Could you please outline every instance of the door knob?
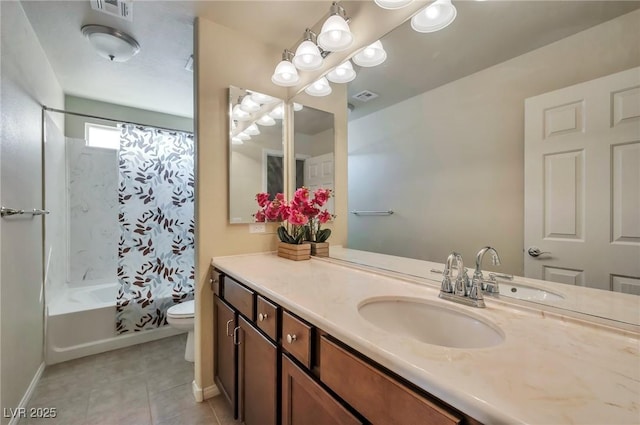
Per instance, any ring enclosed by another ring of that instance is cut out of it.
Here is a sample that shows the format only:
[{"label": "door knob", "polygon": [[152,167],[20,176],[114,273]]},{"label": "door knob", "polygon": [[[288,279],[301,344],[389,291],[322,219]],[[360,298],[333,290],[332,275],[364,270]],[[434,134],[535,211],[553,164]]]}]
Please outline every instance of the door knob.
[{"label": "door knob", "polygon": [[550,252],[542,251],[537,247],[533,246],[531,247],[529,247],[528,251],[527,251],[530,256],[536,258],[543,254],[550,254]]}]

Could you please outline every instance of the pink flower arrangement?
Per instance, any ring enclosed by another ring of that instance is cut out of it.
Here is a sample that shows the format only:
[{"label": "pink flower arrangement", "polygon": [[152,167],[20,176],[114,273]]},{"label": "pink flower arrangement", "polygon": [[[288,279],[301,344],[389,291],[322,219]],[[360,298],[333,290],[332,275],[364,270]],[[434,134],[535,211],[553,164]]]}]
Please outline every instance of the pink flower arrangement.
[{"label": "pink flower arrangement", "polygon": [[282,193],[277,194],[272,201],[268,193],[258,193],[255,197],[260,209],[254,214],[256,222],[279,221],[283,223],[278,229],[278,236],[282,242],[294,244],[302,244],[305,240],[315,242],[324,242],[330,237],[331,229],[321,229],[321,224],[325,224],[334,217],[327,209],[321,210],[331,196],[331,190],[320,188],[313,192],[313,199],[310,199],[310,192],[308,188],[303,187],[296,190],[293,198],[290,202],[286,202]]}]

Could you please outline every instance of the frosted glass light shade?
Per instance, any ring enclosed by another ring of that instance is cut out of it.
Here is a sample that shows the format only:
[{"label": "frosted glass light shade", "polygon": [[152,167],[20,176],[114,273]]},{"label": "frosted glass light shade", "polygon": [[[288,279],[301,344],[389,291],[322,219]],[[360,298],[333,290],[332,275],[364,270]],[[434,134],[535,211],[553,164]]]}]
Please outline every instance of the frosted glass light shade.
[{"label": "frosted glass light shade", "polygon": [[234,145],[241,145],[245,143],[241,140],[241,139],[236,136],[235,136],[231,138],[233,146]]},{"label": "frosted glass light shade", "polygon": [[293,59],[293,63],[297,69],[304,71],[311,71],[319,69],[322,65],[323,59],[318,48],[318,46],[309,40],[305,40],[297,48]]},{"label": "frosted glass light shade", "polygon": [[271,111],[269,112],[269,116],[275,119],[283,119],[284,113],[283,107],[284,106],[280,105],[276,107]]},{"label": "frosted glass light shade", "polygon": [[88,39],[99,55],[113,62],[125,62],[138,53],[141,48],[137,41],[127,34],[113,28],[101,25],[84,25],[81,29],[84,36]]},{"label": "frosted glass light shade", "polygon": [[448,26],[455,20],[457,13],[456,9],[451,2],[451,0],[437,0],[435,1],[412,17],[411,22],[411,27],[418,32],[426,33],[438,31]]},{"label": "frosted glass light shade", "polygon": [[412,0],[374,0],[377,5],[384,9],[393,10],[402,8],[408,5],[414,1]]},{"label": "frosted glass light shade", "polygon": [[337,83],[346,83],[351,81],[355,79],[356,73],[350,61],[348,60],[343,63],[327,74],[327,79],[332,82]]},{"label": "frosted glass light shade", "polygon": [[300,111],[303,109],[303,105],[298,103],[293,102],[293,109],[295,112]]},{"label": "frosted glass light shade", "polygon": [[276,124],[276,122],[273,118],[268,115],[263,115],[263,116],[255,122],[258,124],[264,126],[272,126]]},{"label": "frosted glass light shade", "polygon": [[269,104],[277,102],[279,99],[276,98],[262,93],[256,92],[251,94],[251,99],[257,103],[260,104]]},{"label": "frosted glass light shade", "polygon": [[299,81],[299,76],[295,67],[292,63],[286,60],[282,60],[277,66],[272,77],[272,82],[277,85],[285,87],[290,87],[296,85]]},{"label": "frosted glass light shade", "polygon": [[255,136],[260,134],[260,131],[258,127],[254,122],[253,124],[252,124],[244,130],[244,134],[245,133],[251,136]]},{"label": "frosted glass light shade", "polygon": [[305,90],[306,93],[312,96],[318,96],[316,97],[331,95],[332,89],[328,81],[324,76],[307,87]]},{"label": "frosted glass light shade", "polygon": [[324,23],[320,33],[317,38],[318,44],[322,49],[329,51],[336,52],[345,50],[349,48],[353,42],[354,38],[345,19],[338,15],[331,15]]},{"label": "frosted glass light shade", "polygon": [[246,141],[251,139],[251,137],[247,134],[244,132],[240,132],[236,137],[242,141]]},{"label": "frosted glass light shade", "polygon": [[246,121],[250,119],[250,114],[247,112],[241,109],[240,105],[235,105],[232,110],[232,118],[239,121]]},{"label": "frosted glass light shade", "polygon": [[245,96],[242,100],[240,106],[241,109],[246,112],[250,113],[257,112],[260,108],[260,104],[259,104],[253,100],[250,96]]},{"label": "frosted glass light shade", "polygon": [[359,52],[353,57],[353,61],[358,65],[364,67],[371,67],[379,65],[383,63],[386,59],[387,55],[380,40],[379,40],[363,49]]}]

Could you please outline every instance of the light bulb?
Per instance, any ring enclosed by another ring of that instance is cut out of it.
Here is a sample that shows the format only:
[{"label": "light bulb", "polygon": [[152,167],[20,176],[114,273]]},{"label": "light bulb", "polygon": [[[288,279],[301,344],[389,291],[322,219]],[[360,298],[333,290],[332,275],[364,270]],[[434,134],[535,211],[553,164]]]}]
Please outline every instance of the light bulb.
[{"label": "light bulb", "polygon": [[374,56],[375,52],[375,50],[371,48],[366,48],[363,53],[366,57],[370,58]]},{"label": "light bulb", "polygon": [[346,70],[343,68],[338,67],[335,71],[338,76],[344,76],[346,74]]},{"label": "light bulb", "polygon": [[287,81],[291,80],[292,76],[293,75],[287,72],[283,72],[281,75],[281,77],[282,79]]},{"label": "light bulb", "polygon": [[428,19],[436,19],[440,14],[440,12],[438,8],[433,6],[430,6],[425,9],[425,13]]},{"label": "light bulb", "polygon": [[306,64],[310,64],[312,62],[313,58],[311,55],[306,54],[301,56],[301,60]]}]

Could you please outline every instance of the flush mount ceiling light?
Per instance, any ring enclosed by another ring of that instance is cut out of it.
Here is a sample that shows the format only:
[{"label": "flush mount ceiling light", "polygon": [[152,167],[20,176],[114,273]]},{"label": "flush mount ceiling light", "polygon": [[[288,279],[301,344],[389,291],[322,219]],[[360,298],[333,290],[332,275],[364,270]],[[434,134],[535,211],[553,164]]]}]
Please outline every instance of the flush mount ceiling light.
[{"label": "flush mount ceiling light", "polygon": [[99,55],[113,62],[124,62],[128,60],[139,52],[140,46],[136,40],[127,34],[113,28],[101,25],[84,25],[81,29],[84,36],[88,39]]},{"label": "flush mount ceiling light", "polygon": [[312,96],[318,96],[316,97],[331,95],[332,89],[326,77],[322,77],[307,87],[305,90],[306,93]]},{"label": "flush mount ceiling light", "polygon": [[426,33],[438,31],[446,27],[453,22],[458,12],[451,2],[451,0],[436,0],[428,6],[420,11],[411,18],[411,27],[418,32]]},{"label": "flush mount ceiling light", "polygon": [[255,123],[253,123],[245,129],[244,132],[245,133],[248,135],[252,136],[256,136],[260,134],[260,131],[258,127]]},{"label": "flush mount ceiling light", "polygon": [[297,72],[296,67],[291,63],[291,59],[294,55],[290,51],[285,49],[282,56],[282,61],[277,65],[272,78],[272,82],[277,85],[284,87],[290,87],[296,85],[299,81],[299,76]]},{"label": "flush mount ceiling light", "polygon": [[349,18],[346,17],[346,13],[344,8],[333,1],[330,11],[330,15],[323,25],[320,33],[317,38],[318,44],[323,50],[334,52],[342,51],[348,49],[352,44],[354,39],[348,25]]},{"label": "flush mount ceiling light", "polygon": [[353,57],[353,61],[358,65],[364,67],[371,67],[379,65],[383,63],[386,59],[387,55],[384,49],[380,40],[379,40],[363,49],[359,52]]},{"label": "flush mount ceiling light", "polygon": [[260,108],[260,104],[259,104],[252,99],[250,95],[246,95],[242,100],[240,104],[240,108],[244,111],[248,113],[257,112]]},{"label": "flush mount ceiling light", "polygon": [[263,115],[263,116],[255,122],[258,124],[264,126],[272,126],[276,124],[276,122],[273,118],[268,115]]},{"label": "flush mount ceiling light", "polygon": [[348,60],[343,63],[327,74],[327,79],[332,82],[337,83],[346,83],[351,81],[355,79],[356,73],[350,61]]},{"label": "flush mount ceiling light", "polygon": [[322,65],[323,59],[322,55],[317,45],[313,41],[314,34],[308,27],[305,31],[304,40],[298,47],[293,58],[293,63],[298,70],[305,71],[311,71],[319,69]]},{"label": "flush mount ceiling light", "polygon": [[414,1],[412,0],[374,0],[376,4],[382,8],[390,10],[399,9],[404,7],[408,5]]}]

